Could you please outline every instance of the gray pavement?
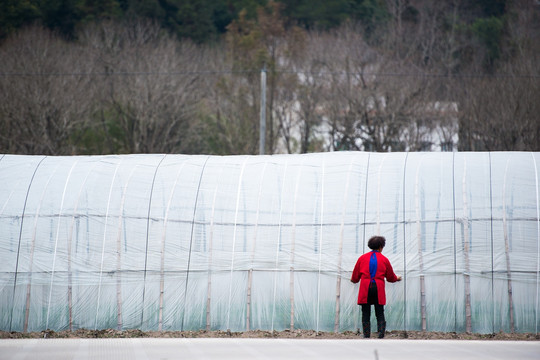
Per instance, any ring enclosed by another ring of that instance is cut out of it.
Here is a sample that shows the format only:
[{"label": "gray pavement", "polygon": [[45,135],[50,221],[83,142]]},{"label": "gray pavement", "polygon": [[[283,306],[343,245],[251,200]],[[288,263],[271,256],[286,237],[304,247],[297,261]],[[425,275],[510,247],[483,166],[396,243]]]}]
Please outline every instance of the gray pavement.
[{"label": "gray pavement", "polygon": [[0,339],[0,359],[29,359],[33,360],[44,359],[116,359],[137,360],[156,359],[160,360],[171,359],[217,359],[221,360],[234,359],[267,360],[286,359],[305,360],[334,359],[344,360],[349,359],[359,360],[363,359],[386,360],[398,359],[402,360],[443,359],[540,359],[540,341],[475,341],[453,340],[424,340],[364,339],[339,340],[329,339],[249,339],[195,338],[191,339],[181,338],[170,339],[164,338],[143,338],[121,339]]}]

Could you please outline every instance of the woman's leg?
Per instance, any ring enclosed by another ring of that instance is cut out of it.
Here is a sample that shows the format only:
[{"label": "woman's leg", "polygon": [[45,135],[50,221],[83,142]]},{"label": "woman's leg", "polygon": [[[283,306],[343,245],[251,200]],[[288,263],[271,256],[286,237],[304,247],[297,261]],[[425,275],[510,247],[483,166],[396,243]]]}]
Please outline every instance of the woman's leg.
[{"label": "woman's leg", "polygon": [[385,332],[386,324],[384,313],[384,305],[375,304],[375,312],[377,320],[377,325],[379,336],[377,337],[382,338],[385,336]]},{"label": "woman's leg", "polygon": [[385,320],[384,309],[384,305],[375,304],[375,313],[377,321],[378,322],[384,322]]},{"label": "woman's leg", "polygon": [[363,304],[361,305],[362,311],[362,322],[363,334],[365,338],[369,338],[370,336],[370,329],[371,329],[370,325],[371,309],[371,305],[367,304]]},{"label": "woman's leg", "polygon": [[378,296],[377,287],[374,281],[369,285],[368,294],[368,300],[367,304],[362,304],[362,322],[364,335],[365,339],[370,337],[370,327],[371,307],[371,303],[378,307]]}]

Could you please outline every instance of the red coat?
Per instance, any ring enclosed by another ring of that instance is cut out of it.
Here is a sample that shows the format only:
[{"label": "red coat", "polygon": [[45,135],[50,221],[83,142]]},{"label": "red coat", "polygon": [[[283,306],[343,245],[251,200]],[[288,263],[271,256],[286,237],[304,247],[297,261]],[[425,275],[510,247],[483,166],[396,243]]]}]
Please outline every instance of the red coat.
[{"label": "red coat", "polygon": [[[369,284],[371,278],[369,268],[370,259],[372,252],[369,252],[361,256],[360,256],[354,268],[350,282],[357,283],[360,281],[358,301],[358,304],[367,304]],[[380,305],[386,305],[385,284],[384,278],[386,278],[388,282],[395,282],[398,280],[388,259],[378,251],[375,252],[377,259],[377,270],[374,278],[377,286],[378,296],[378,301]]]}]

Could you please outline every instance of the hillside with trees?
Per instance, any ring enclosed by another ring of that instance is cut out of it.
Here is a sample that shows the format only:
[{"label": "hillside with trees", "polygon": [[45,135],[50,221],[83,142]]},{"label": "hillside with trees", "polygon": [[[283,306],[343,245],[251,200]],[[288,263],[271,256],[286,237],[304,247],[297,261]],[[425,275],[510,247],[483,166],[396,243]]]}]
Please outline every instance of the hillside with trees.
[{"label": "hillside with trees", "polygon": [[198,154],[258,154],[261,86],[261,71],[266,71],[266,153],[296,153],[344,150],[389,151],[540,151],[540,5],[534,0],[467,1],[463,0],[304,0],[284,1],[248,0],[46,0],[3,0],[0,5],[0,153],[39,154],[175,153]]}]

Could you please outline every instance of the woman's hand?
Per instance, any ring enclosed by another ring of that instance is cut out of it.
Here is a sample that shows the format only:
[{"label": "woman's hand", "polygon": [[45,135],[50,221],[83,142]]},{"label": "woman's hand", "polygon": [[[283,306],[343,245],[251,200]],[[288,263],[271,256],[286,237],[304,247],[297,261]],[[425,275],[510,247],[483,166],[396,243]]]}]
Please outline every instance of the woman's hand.
[{"label": "woman's hand", "polygon": [[397,281],[401,281],[402,279],[402,277],[401,276],[397,276]]}]

